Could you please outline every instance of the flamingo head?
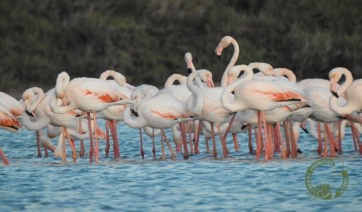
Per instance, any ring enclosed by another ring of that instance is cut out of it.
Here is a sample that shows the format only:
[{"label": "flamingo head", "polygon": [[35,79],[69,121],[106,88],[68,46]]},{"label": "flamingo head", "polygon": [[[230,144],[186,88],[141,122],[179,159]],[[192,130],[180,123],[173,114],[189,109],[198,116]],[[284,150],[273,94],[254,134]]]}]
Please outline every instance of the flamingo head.
[{"label": "flamingo head", "polygon": [[303,121],[303,123],[302,121],[300,126],[303,131],[307,133],[309,133],[306,127],[306,121]]},{"label": "flamingo head", "polygon": [[228,47],[231,43],[233,39],[232,37],[228,36],[224,36],[220,41],[219,45],[217,46],[215,50],[216,54],[220,60],[220,57],[224,48]]},{"label": "flamingo head", "polygon": [[187,65],[188,72],[189,74],[192,73],[192,68],[194,67],[193,65],[192,58],[192,54],[189,52],[187,52],[184,57],[185,61]]},{"label": "flamingo head", "polygon": [[202,70],[198,70],[198,75],[201,79],[202,81],[206,82],[207,86],[207,87],[211,88],[209,87],[214,87],[214,83],[212,79],[212,73],[209,71],[205,69],[200,69]]}]

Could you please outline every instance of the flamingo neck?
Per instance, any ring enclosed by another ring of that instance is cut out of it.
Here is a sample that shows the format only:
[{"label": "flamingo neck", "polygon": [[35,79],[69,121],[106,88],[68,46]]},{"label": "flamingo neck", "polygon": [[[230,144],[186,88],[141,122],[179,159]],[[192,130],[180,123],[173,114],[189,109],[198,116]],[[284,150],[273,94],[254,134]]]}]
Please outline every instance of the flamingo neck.
[{"label": "flamingo neck", "polygon": [[244,82],[247,81],[251,80],[253,77],[253,73],[252,69],[248,66],[244,65],[241,65],[233,67],[233,69],[237,69],[246,73],[246,76],[232,83],[224,89],[224,90],[221,96],[221,102],[223,107],[228,110],[232,112],[233,112],[244,109],[243,108],[243,104],[237,104],[236,101],[232,102],[229,101],[229,97],[232,91],[233,91],[240,85]]},{"label": "flamingo neck", "polygon": [[[196,114],[196,115],[200,115],[204,105],[203,102],[203,96],[201,90],[203,87],[201,80],[198,76],[196,79],[196,76],[201,72],[192,72],[187,79],[187,83],[186,84],[189,89],[192,93],[192,95],[188,98],[194,98],[195,101],[188,100],[188,102],[192,102],[193,105],[189,105],[192,107],[192,112]],[[194,78],[196,80],[196,84],[200,87],[195,86],[193,82]]]},{"label": "flamingo neck", "polygon": [[124,121],[129,127],[134,128],[142,128],[147,126],[147,121],[143,118],[141,113],[139,113],[139,117],[132,119],[131,116],[130,106],[128,106],[124,111],[123,113]]},{"label": "flamingo neck", "polygon": [[346,91],[350,86],[353,82],[353,78],[351,72],[350,72],[346,69],[341,69],[342,74],[340,76],[336,81],[337,82],[339,81],[343,74],[345,76],[345,80],[344,82],[337,90],[338,95],[341,95],[346,92]]},{"label": "flamingo neck", "polygon": [[231,43],[234,47],[234,53],[230,61],[223,74],[221,82],[221,87],[227,87],[228,79],[227,74],[229,69],[231,69],[235,64],[238,58],[239,54],[239,46],[235,39],[231,38]]},{"label": "flamingo neck", "polygon": [[35,88],[32,88],[32,91],[37,95],[37,99],[33,102],[31,102],[27,108],[27,109],[29,112],[33,112],[37,107],[41,101],[42,101],[44,97],[44,93],[42,89],[37,87],[33,87]]},{"label": "flamingo neck", "polygon": [[[318,139],[318,133],[315,127],[315,121],[312,120],[312,119],[308,119],[306,120],[309,126],[309,134],[313,136],[316,139]],[[324,134],[325,133],[321,132],[321,138],[324,139]],[[321,127],[322,129],[323,124]]]},{"label": "flamingo neck", "polygon": [[285,75],[291,83],[292,82],[296,82],[296,77],[294,73],[290,70],[285,68],[276,68],[278,69],[274,69],[273,71],[276,76],[281,76]]},{"label": "flamingo neck", "polygon": [[69,75],[65,72],[63,72],[59,74],[56,81],[55,92],[56,96],[59,98],[63,98],[65,94],[65,89],[70,80],[70,79]]},{"label": "flamingo neck", "polygon": [[69,111],[70,110],[72,110],[77,109],[73,106],[72,102],[68,105],[63,105],[61,106],[57,104],[58,100],[56,95],[57,95],[55,91],[50,97],[49,105],[52,111],[57,114],[63,114]]},{"label": "flamingo neck", "polygon": [[174,74],[170,76],[167,80],[164,87],[166,88],[167,87],[171,87],[169,86],[173,85],[174,82],[177,81],[181,84],[186,84],[187,77],[184,76],[180,74]]},{"label": "flamingo neck", "polygon": [[124,87],[128,86],[126,84],[126,78],[120,73],[112,70],[108,70],[104,72],[103,72],[100,77],[101,80],[105,80],[109,77],[112,76],[110,77],[114,78],[115,82],[119,85],[123,87]]},{"label": "flamingo neck", "polygon": [[37,116],[37,118],[32,120],[30,118],[26,113],[27,112],[23,112],[22,116],[21,117],[21,122],[27,129],[32,131],[39,130],[40,130],[46,127],[50,122],[50,120],[45,117],[47,116]]}]

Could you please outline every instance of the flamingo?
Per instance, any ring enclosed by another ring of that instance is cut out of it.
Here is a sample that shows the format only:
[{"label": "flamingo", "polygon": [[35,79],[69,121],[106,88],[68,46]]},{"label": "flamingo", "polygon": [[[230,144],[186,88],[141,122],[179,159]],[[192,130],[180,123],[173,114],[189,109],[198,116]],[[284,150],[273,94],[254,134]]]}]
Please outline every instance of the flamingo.
[{"label": "flamingo", "polygon": [[[231,121],[233,114],[223,108],[220,102],[220,97],[224,89],[225,88],[219,87],[215,87],[209,88],[214,85],[211,83],[212,78],[212,74],[208,71],[203,69],[189,75],[187,82],[187,85],[193,94],[188,98],[187,103],[188,110],[194,113],[200,119],[207,121],[211,124],[211,134],[214,135],[213,131],[213,125],[215,122],[223,149],[224,157],[228,154],[224,137],[221,133],[220,125],[224,123],[228,123]],[[208,88],[198,87],[192,83],[194,79],[197,75],[208,79]],[[215,139],[213,136],[213,157],[217,156]]]},{"label": "flamingo", "polygon": [[236,40],[230,36],[224,36],[220,41],[215,50],[217,57],[220,59],[222,53],[225,48],[232,44],[234,48],[234,52],[232,57],[223,74],[221,82],[221,87],[226,87],[228,83],[227,71],[232,68],[235,64],[238,58],[239,54],[239,46]]},{"label": "flamingo", "polygon": [[[307,102],[307,99],[301,94],[297,92],[288,90],[283,86],[271,81],[259,80],[251,80],[252,74],[247,74],[247,77],[242,78],[231,84],[223,91],[221,98],[221,102],[223,107],[231,112],[235,112],[239,110],[251,109],[258,110],[258,117],[261,116],[264,124],[264,129],[267,129],[266,126],[265,115],[264,111],[274,109],[280,107],[287,106],[293,104],[298,104],[303,102]],[[252,71],[250,67],[245,65],[241,65],[239,69],[247,70],[247,73],[251,73]],[[235,91],[235,102],[230,102],[229,98],[231,91]],[[261,144],[259,143],[256,156],[256,159],[259,160]],[[265,152],[271,152],[266,145]],[[265,136],[267,139],[268,136],[265,130]],[[266,160],[269,159],[266,153]]]},{"label": "flamingo", "polygon": [[[138,117],[138,108],[140,103],[146,100],[155,96],[159,91],[160,90],[156,87],[151,85],[143,84],[142,85],[135,87],[131,95],[131,99],[135,102],[134,103],[130,105],[130,110],[133,112],[131,113],[137,117]],[[146,134],[152,138],[152,142],[153,146],[152,151],[154,158],[156,157],[156,151],[154,139],[156,135],[160,133],[160,130],[156,129],[156,134],[154,129],[147,126],[143,127],[143,128]],[[139,129],[140,141],[140,153],[143,160],[144,158],[143,142],[142,135],[142,131],[140,127]]]},{"label": "flamingo", "polygon": [[[107,83],[106,81],[94,78],[76,78],[70,81],[70,76],[65,72],[63,72],[58,75],[54,92],[51,96],[49,104],[53,112],[58,114],[62,114],[75,109],[79,109],[87,113],[89,133],[91,133],[90,120],[90,113],[92,112],[95,126],[97,125],[96,118],[96,113],[105,109],[113,105],[119,105],[131,103],[133,102],[129,100],[123,100],[123,98],[115,88]],[[98,163],[98,157],[99,149],[97,136],[95,136],[95,152],[93,149],[93,144],[92,135],[90,135],[90,162],[92,162],[93,156],[93,150],[95,153],[95,162]],[[62,99],[63,105],[57,105],[57,99]]]},{"label": "flamingo", "polygon": [[[247,75],[252,75],[252,80],[263,80],[274,81],[288,89],[288,90],[296,92],[303,95],[303,87],[299,86],[294,83],[295,75],[288,69],[281,68],[273,69],[271,65],[264,63],[255,62],[248,65],[249,68],[258,68],[261,72],[254,74],[246,69],[243,73],[241,69],[233,68],[229,70],[227,75],[229,84],[236,80],[239,77],[243,78],[247,78]],[[288,118],[289,117],[294,118],[299,120],[303,115],[307,118],[311,112],[310,113],[310,109],[306,109],[306,104],[292,104],[294,105],[289,105],[284,108],[278,108],[266,112],[266,122],[273,124],[276,124],[276,133],[280,134],[279,133],[279,122]],[[257,123],[257,113],[253,110],[246,110],[244,111],[238,111],[236,118],[241,122],[249,123],[253,124]],[[249,146],[250,152],[252,152],[251,135],[251,131],[249,134]],[[283,75],[287,75],[293,80],[289,82],[286,78],[280,77]],[[291,144],[295,151],[297,151],[297,144],[294,142]],[[285,152],[283,149],[283,160],[286,156]],[[294,150],[291,155],[296,156]],[[274,70],[278,72],[274,74]],[[283,138],[279,135],[281,140]],[[282,143],[282,149],[283,147],[283,141]]]},{"label": "flamingo", "polygon": [[[32,87],[24,91],[22,98],[25,109],[22,115],[21,120],[24,126],[29,130],[35,130],[35,131],[43,129],[50,124],[61,127],[77,127],[79,122],[84,114],[80,111],[71,110],[63,114],[54,114],[50,108],[49,103],[50,99],[54,92],[54,89],[49,90],[45,95],[41,88],[36,87]],[[76,161],[76,155],[75,151],[74,146],[70,143],[73,153],[73,161]],[[55,149],[49,145],[49,150],[53,151]],[[62,159],[65,162],[65,153]]]},{"label": "flamingo", "polygon": [[[127,105],[115,105],[107,108],[97,113],[98,118],[106,119],[106,128],[108,131],[108,125],[111,129],[111,133],[113,137],[114,144],[113,149],[114,147],[114,158],[119,158],[120,156],[118,141],[116,123],[118,121],[123,121],[123,112]],[[125,100],[129,100],[132,92],[132,90],[127,87],[125,81],[126,83],[126,78],[122,74],[112,70],[107,70],[101,74],[100,79],[102,80],[106,80],[107,83],[116,88],[120,96]],[[110,145],[109,144],[109,138],[107,138],[106,151],[106,157],[108,157],[109,149]],[[107,80],[107,78],[112,76],[115,80]]]},{"label": "flamingo", "polygon": [[[308,99],[313,110],[312,114],[311,114],[310,118],[316,121],[324,123],[327,134],[330,141],[331,151],[331,155],[333,158],[335,149],[333,143],[333,138],[330,132],[330,129],[327,123],[332,123],[337,122],[342,119],[358,119],[358,114],[354,113],[347,115],[340,115],[336,113],[331,110],[329,104],[329,100],[332,95],[327,88],[316,86],[310,86],[306,88],[305,87],[304,91]],[[338,101],[341,106],[346,103],[345,99],[339,97]],[[322,152],[321,151],[321,141],[319,138],[319,142],[318,153]],[[324,144],[325,149],[323,156],[326,157],[327,155],[326,143]],[[341,154],[341,145],[339,140],[338,149]],[[325,135],[324,139],[327,140]]]},{"label": "flamingo", "polygon": [[[179,92],[173,92],[178,89],[170,88],[161,89],[153,98],[146,99],[139,104],[137,110],[137,115],[138,115],[135,119],[131,119],[130,114],[131,110],[128,106],[124,113],[124,120],[127,125],[133,128],[141,128],[147,126],[154,128],[161,129],[162,136],[165,137],[167,143],[170,149],[173,160],[175,155],[163,131],[163,129],[171,127],[178,123],[190,120],[189,116],[193,114],[186,110],[185,103],[181,100],[183,100],[183,94]],[[212,80],[208,78],[202,78],[209,83],[209,85],[213,84]],[[179,98],[176,98],[177,94],[180,94]]]},{"label": "flamingo", "polygon": [[[6,93],[0,92],[0,107],[1,105],[0,112],[0,128],[2,128],[8,131],[18,133],[18,128],[20,128],[21,124],[18,120],[21,115],[22,111],[23,113],[23,108],[21,104],[14,98]],[[9,162],[2,150],[0,149],[0,155],[3,159],[4,160],[4,164],[8,165],[10,163]],[[16,121],[14,119],[15,117]]]},{"label": "flamingo", "polygon": [[[21,126],[20,122],[18,121],[6,107],[1,104],[0,105],[0,128],[14,133],[18,133],[18,131]],[[0,149],[0,155],[3,159],[4,160],[4,164],[8,165],[9,163],[9,162],[1,148]]]}]

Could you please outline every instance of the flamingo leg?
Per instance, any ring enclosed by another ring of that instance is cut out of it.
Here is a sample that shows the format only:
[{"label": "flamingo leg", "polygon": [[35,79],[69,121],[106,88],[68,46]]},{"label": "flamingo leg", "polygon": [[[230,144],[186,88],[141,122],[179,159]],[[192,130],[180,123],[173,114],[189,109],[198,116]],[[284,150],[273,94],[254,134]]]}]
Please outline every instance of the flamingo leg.
[{"label": "flamingo leg", "polygon": [[294,136],[294,131],[292,122],[289,120],[287,121],[290,123],[289,128],[290,126],[291,136],[291,145],[292,153],[291,151],[292,158],[296,158],[297,156],[297,147],[296,140]]},{"label": "flamingo leg", "polygon": [[284,143],[282,134],[280,126],[280,125],[279,121],[276,126],[278,131],[279,136],[282,149],[282,158],[283,160],[287,158],[287,154],[286,150],[284,146]]},{"label": "flamingo leg", "polygon": [[324,127],[325,131],[324,136],[324,150],[323,157],[327,157],[328,154],[327,149],[327,139],[326,141],[328,134],[327,136],[326,129],[326,125],[328,124],[324,123]]},{"label": "flamingo leg", "polygon": [[163,129],[161,129],[161,132],[165,138],[166,144],[167,144],[169,149],[171,153],[171,160],[175,160],[176,158],[176,154],[175,154],[173,149],[165,133]]},{"label": "flamingo leg", "polygon": [[362,145],[360,140],[359,135],[356,129],[353,124],[351,125],[352,129],[352,133],[354,133],[358,144],[359,149],[359,153],[362,154]]},{"label": "flamingo leg", "polygon": [[352,121],[350,122],[351,126],[351,130],[353,139],[354,147],[355,151],[357,151],[356,136],[353,129],[353,122]]},{"label": "flamingo leg", "polygon": [[210,149],[209,145],[208,138],[205,137],[206,153],[210,153]]},{"label": "flamingo leg", "polygon": [[283,121],[284,130],[286,143],[286,157],[290,157],[290,139],[289,132],[288,123],[285,121]]},{"label": "flamingo leg", "polygon": [[[95,162],[98,163],[99,155],[99,146],[98,139],[97,130],[94,130],[95,144]],[[96,113],[97,112],[93,111],[93,117],[94,125],[94,129],[97,129],[97,126]]]},{"label": "flamingo leg", "polygon": [[88,126],[89,135],[90,145],[89,155],[90,157],[90,163],[92,163],[93,157],[94,148],[93,143],[93,139],[92,132],[91,123],[90,114],[91,113],[87,112]]},{"label": "flamingo leg", "polygon": [[264,111],[260,111],[263,123],[264,128],[264,132],[265,148],[265,160],[269,160],[270,159],[269,152],[270,145],[269,143],[269,139],[267,126],[266,124],[265,113]]},{"label": "flamingo leg", "polygon": [[154,132],[154,128],[152,128],[152,146],[153,144],[152,152],[155,159],[156,157],[156,152],[155,145],[154,136],[155,138]]},{"label": "flamingo leg", "polygon": [[320,122],[317,122],[318,139],[318,150],[317,150],[319,155],[323,154],[322,153],[322,142],[321,133],[321,129]]},{"label": "flamingo leg", "polygon": [[142,130],[143,129],[139,128],[140,142],[140,153],[143,160],[144,158],[144,152],[143,147],[142,134]]},{"label": "flamingo leg", "polygon": [[252,137],[252,124],[249,124],[248,133],[248,145],[250,154],[254,153],[253,152]]},{"label": "flamingo leg", "polygon": [[[231,127],[236,115],[236,113],[234,113],[229,123],[228,127],[225,132],[223,138],[223,139],[225,142],[225,147],[226,145],[226,138],[229,132]],[[239,147],[235,146],[236,144],[237,145],[237,140],[236,138],[236,143],[235,145],[235,137],[234,139],[234,147],[236,148],[234,149],[239,149],[237,148]],[[234,138],[234,135],[233,136]]]},{"label": "flamingo leg", "polygon": [[261,114],[259,110],[258,112],[258,127],[257,132],[258,132],[256,136],[257,140],[256,145],[257,145],[256,154],[256,160],[259,161],[261,153],[263,146],[262,148],[261,133],[261,127],[262,129],[260,118]]},{"label": "flamingo leg", "polygon": [[48,148],[46,147],[44,147],[44,157],[49,157],[48,150]]},{"label": "flamingo leg", "polygon": [[112,124],[112,128],[113,134],[112,132],[113,138],[113,143],[114,153],[114,157],[115,159],[120,157],[120,150],[119,148],[118,137],[116,124],[116,120],[112,120],[111,122]]},{"label": "flamingo leg", "polygon": [[274,150],[275,146],[274,148],[273,137],[273,129],[271,124],[268,124],[267,127],[268,127],[269,143],[269,149],[268,153],[271,160],[273,157]]},{"label": "flamingo leg", "polygon": [[222,135],[221,134],[220,126],[221,125],[217,124],[216,125],[218,132],[220,140],[222,146],[223,152],[224,157],[226,157],[228,153],[227,152],[226,147],[227,149],[226,145],[226,141],[224,140]]},{"label": "flamingo leg", "polygon": [[165,154],[164,141],[164,136],[161,132],[161,150],[162,152],[161,157],[164,161],[166,158]]},{"label": "flamingo leg", "polygon": [[194,132],[195,146],[195,154],[199,154],[200,153],[199,148],[199,141],[201,126],[201,121],[199,121],[198,127],[196,127],[196,123],[197,122],[193,121],[194,128]]},{"label": "flamingo leg", "polygon": [[342,154],[342,143],[341,130],[342,132],[341,125],[342,121],[340,121],[342,120],[338,121],[338,154]]},{"label": "flamingo leg", "polygon": [[238,142],[237,138],[237,134],[236,133],[232,133],[233,137],[234,144],[235,150],[237,153],[239,150]]},{"label": "flamingo leg", "polygon": [[[84,143],[83,139],[80,139],[80,158],[83,158],[84,156],[85,149],[84,148]],[[79,133],[83,134],[82,125],[81,121],[79,121]]]},{"label": "flamingo leg", "polygon": [[109,130],[109,124],[110,126],[109,120],[106,120],[106,142],[105,153],[105,157],[108,157],[109,155],[110,145]]},{"label": "flamingo leg", "polygon": [[61,136],[60,134],[62,141],[61,139],[62,143],[62,161],[65,162],[66,160],[66,150],[65,137],[65,133],[63,129],[61,134]]},{"label": "flamingo leg", "polygon": [[37,145],[38,157],[41,157],[41,153],[40,142],[39,135],[37,131],[36,132]]},{"label": "flamingo leg", "polygon": [[217,157],[217,153],[216,146],[215,136],[214,132],[213,123],[210,123],[211,127],[212,141],[213,148],[213,152],[212,156],[215,157]]},{"label": "flamingo leg", "polygon": [[279,134],[277,127],[277,125],[275,125],[274,130],[274,139],[275,151],[279,153],[281,152],[280,149]]},{"label": "flamingo leg", "polygon": [[191,131],[189,130],[190,124],[192,122],[188,121],[186,129],[186,132],[188,132],[190,141],[190,154],[194,154],[193,143],[191,135]]},{"label": "flamingo leg", "polygon": [[0,149],[0,156],[3,158],[4,162],[5,165],[9,165],[9,162],[7,158],[1,148]]},{"label": "flamingo leg", "polygon": [[67,137],[69,143],[71,147],[73,155],[73,162],[76,162],[77,156],[77,155],[74,143],[70,137],[70,136],[66,128],[67,127],[63,127],[64,132]]},{"label": "flamingo leg", "polygon": [[328,124],[325,124],[326,128],[326,133],[324,134],[327,134],[329,142],[330,142],[330,145],[331,157],[335,157],[335,146],[334,146],[335,144],[332,133],[331,132]]},{"label": "flamingo leg", "polygon": [[184,159],[188,159],[188,151],[186,137],[186,132],[185,125],[184,123],[180,123],[179,126],[180,126],[182,141],[183,139],[184,153]]}]

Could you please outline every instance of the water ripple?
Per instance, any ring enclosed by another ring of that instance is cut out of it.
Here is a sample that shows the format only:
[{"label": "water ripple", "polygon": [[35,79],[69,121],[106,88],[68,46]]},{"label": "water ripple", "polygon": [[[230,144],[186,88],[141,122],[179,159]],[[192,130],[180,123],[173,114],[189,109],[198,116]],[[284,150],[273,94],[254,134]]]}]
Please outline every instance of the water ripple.
[{"label": "water ripple", "polygon": [[[238,135],[241,152],[234,152],[232,138],[228,138],[228,146],[231,156],[214,158],[209,153],[205,153],[205,142],[201,139],[199,155],[191,155],[188,160],[183,160],[182,154],[178,154],[175,161],[170,161],[170,154],[166,151],[167,160],[161,160],[160,139],[156,137],[157,149],[157,156],[154,160],[151,150],[153,145],[151,139],[144,135],[144,147],[146,154],[144,160],[140,159],[139,148],[138,131],[123,125],[119,130],[121,159],[113,159],[113,153],[111,149],[109,158],[105,158],[104,151],[100,152],[99,164],[90,164],[88,155],[84,158],[78,158],[76,163],[72,163],[70,148],[67,146],[67,162],[62,162],[60,158],[51,157],[38,159],[36,150],[35,133],[23,129],[20,134],[12,134],[1,130],[0,136],[1,146],[12,165],[6,166],[0,163],[0,211],[139,211],[143,210],[152,211],[260,211],[298,211],[303,208],[308,211],[354,211],[361,206],[362,198],[360,184],[362,177],[361,157],[354,149],[351,135],[348,130],[343,144],[344,150],[343,155],[337,155],[336,159],[342,159],[349,173],[349,187],[343,195],[333,201],[327,201],[309,197],[305,184],[304,179],[307,168],[320,157],[316,152],[317,142],[308,135],[303,134],[299,146],[303,153],[296,159],[281,160],[280,154],[274,154],[274,159],[268,162],[255,160],[255,155],[248,153],[247,140],[246,135]],[[221,145],[217,142],[218,154],[221,155]],[[100,141],[102,151],[105,146],[105,141]],[[90,146],[85,140],[86,148]],[[168,130],[167,135],[171,137]],[[57,142],[56,138],[53,143]]]}]

